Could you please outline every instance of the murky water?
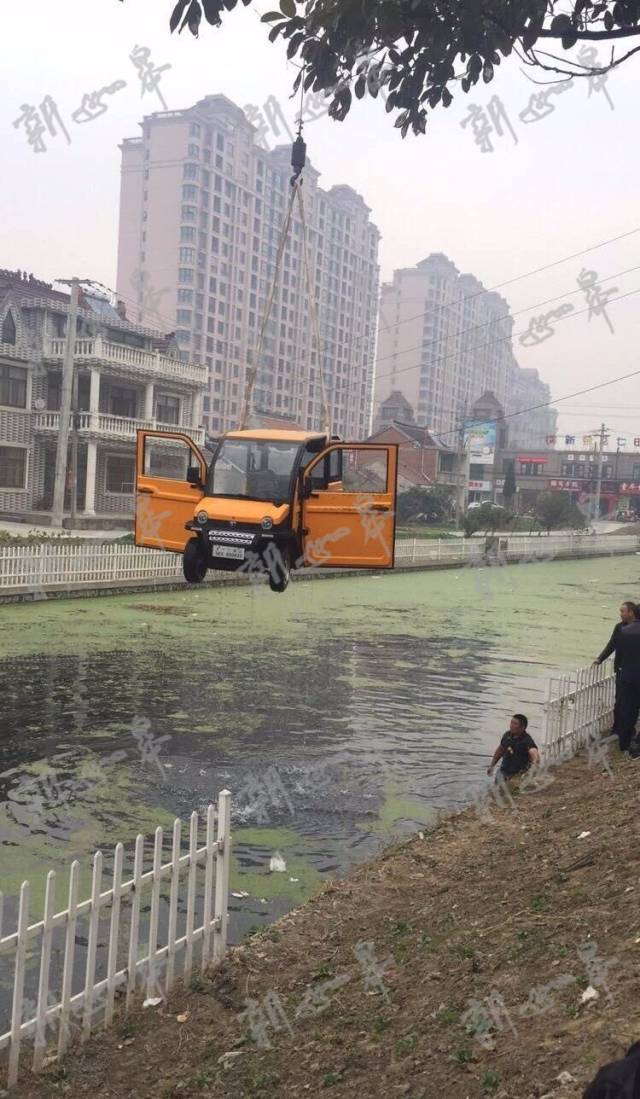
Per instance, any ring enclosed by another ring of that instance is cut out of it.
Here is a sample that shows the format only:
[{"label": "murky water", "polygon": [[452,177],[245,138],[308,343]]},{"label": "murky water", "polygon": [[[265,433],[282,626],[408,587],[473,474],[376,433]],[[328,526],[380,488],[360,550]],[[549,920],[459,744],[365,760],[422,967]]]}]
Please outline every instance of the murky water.
[{"label": "murky water", "polygon": [[[186,591],[0,607],[1,730],[0,745],[0,881],[7,900],[4,934],[14,927],[16,894],[24,877],[31,879],[34,917],[40,918],[45,876],[50,867],[64,872],[74,857],[84,860],[98,847],[108,854],[119,839],[130,845],[138,830],[147,834],[213,799],[224,785],[234,794],[234,847],[232,889],[250,896],[232,903],[231,940],[305,898],[321,878],[377,851],[395,833],[428,821],[436,808],[462,805],[483,782],[487,760],[514,709],[529,714],[532,735],[541,734],[541,708],[549,670],[574,667],[591,660],[607,640],[621,600],[638,594],[638,558],[630,557],[492,569],[413,573],[294,584],[283,597],[261,590]],[[269,861],[276,849],[286,861],[286,873],[269,873]],[[61,872],[60,910],[67,885]]]}]

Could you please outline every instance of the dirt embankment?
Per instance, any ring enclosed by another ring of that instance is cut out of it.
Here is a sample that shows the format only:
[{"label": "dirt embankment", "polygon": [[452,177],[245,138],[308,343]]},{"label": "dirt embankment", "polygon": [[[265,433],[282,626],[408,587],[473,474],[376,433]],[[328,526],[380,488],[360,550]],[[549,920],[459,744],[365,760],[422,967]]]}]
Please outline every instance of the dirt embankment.
[{"label": "dirt embankment", "polygon": [[[26,1076],[17,1092],[22,1096],[171,1097],[215,1096],[222,1099],[262,1096],[409,1097],[413,1099],[534,1099],[576,1099],[602,1063],[619,1057],[640,1034],[640,850],[638,821],[640,764],[611,751],[612,776],[582,756],[556,770],[553,783],[538,793],[516,795],[512,805],[493,809],[487,821],[473,808],[390,850],[343,881],[327,884],[313,900],[230,954],[222,969],[191,989],[177,990],[162,1007],[138,1011],[38,1082]],[[241,1016],[251,1000],[253,1017]]]}]

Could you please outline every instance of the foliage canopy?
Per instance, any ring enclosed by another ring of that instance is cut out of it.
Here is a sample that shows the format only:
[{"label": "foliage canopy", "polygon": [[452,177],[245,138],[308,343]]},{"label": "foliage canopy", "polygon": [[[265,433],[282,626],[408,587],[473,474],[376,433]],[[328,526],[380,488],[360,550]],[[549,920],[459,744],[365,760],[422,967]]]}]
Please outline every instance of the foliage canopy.
[{"label": "foliage canopy", "polygon": [[[571,77],[605,73],[640,49],[640,45],[628,47],[628,41],[640,36],[640,0],[481,0],[341,0],[280,0],[279,8],[263,15],[272,42],[281,37],[287,44],[287,57],[301,64],[294,86],[331,95],[330,115],[341,122],[349,112],[355,99],[378,95],[383,86],[387,91],[387,112],[398,111],[395,123],[404,137],[410,129],[419,134],[425,131],[429,109],[449,106],[458,90],[466,94],[480,81],[491,83],[502,60],[515,52],[524,64]],[[197,37],[203,20],[218,27],[224,15],[236,8],[239,0],[172,0],[171,31],[187,29]],[[593,49],[574,58],[568,55],[577,44],[605,43],[607,60],[600,64]],[[254,0],[242,0],[243,6],[250,6]]]}]

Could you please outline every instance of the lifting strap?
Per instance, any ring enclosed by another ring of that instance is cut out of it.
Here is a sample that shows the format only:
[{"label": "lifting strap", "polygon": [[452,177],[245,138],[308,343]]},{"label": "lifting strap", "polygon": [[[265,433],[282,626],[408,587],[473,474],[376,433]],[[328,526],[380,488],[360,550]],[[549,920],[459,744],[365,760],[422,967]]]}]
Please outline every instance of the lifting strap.
[{"label": "lifting strap", "polygon": [[301,181],[297,181],[296,186],[298,194],[302,231],[302,242],[309,304],[316,342],[316,366],[320,381],[322,409],[322,426],[327,438],[328,443],[331,438],[331,420],[323,368],[319,318],[315,290],[315,284],[310,259]]},{"label": "lifting strap", "polygon": [[291,195],[283,224],[275,265],[274,275],[261,326],[253,363],[247,368],[243,405],[239,425],[239,430],[245,430],[250,412],[252,397],[265,335],[273,303],[282,259],[291,221],[293,206],[295,200],[296,190],[292,185]]},{"label": "lifting strap", "polygon": [[300,132],[293,145],[292,162],[294,173],[291,179],[291,195],[282,228],[276,259],[273,279],[260,330],[253,363],[247,370],[243,403],[239,426],[239,430],[245,430],[250,413],[254,390],[267,327],[279,278],[283,255],[290,228],[294,203],[297,197],[302,229],[302,241],[305,276],[311,316],[316,344],[316,362],[320,380],[323,428],[329,441],[331,437],[331,421],[322,362],[319,318],[312,269],[309,252],[301,173],[305,163],[306,148]]}]

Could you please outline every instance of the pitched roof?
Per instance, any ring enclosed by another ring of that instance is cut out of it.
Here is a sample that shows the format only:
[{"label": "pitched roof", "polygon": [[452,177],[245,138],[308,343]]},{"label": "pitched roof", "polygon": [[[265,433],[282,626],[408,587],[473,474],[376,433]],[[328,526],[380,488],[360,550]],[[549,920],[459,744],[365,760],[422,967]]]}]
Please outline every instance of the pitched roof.
[{"label": "pitched roof", "polygon": [[395,419],[394,421],[383,425],[369,437],[369,441],[378,437],[384,432],[390,430],[395,430],[402,434],[413,442],[417,442],[421,447],[426,448],[442,450],[450,450],[451,448],[432,435],[428,428],[411,423],[405,423]]}]

